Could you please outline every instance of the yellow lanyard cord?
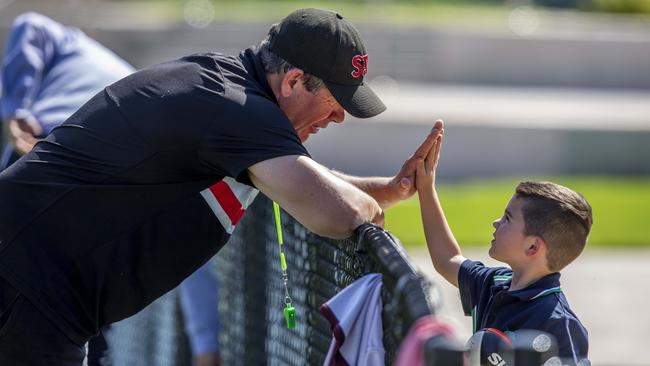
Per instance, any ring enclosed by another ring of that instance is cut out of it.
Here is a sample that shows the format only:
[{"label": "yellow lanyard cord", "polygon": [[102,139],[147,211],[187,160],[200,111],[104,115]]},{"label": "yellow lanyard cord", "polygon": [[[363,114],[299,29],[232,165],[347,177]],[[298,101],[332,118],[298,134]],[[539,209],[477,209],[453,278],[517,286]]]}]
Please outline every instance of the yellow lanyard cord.
[{"label": "yellow lanyard cord", "polygon": [[295,327],[295,315],[296,317],[295,309],[292,305],[292,300],[289,294],[288,287],[288,278],[286,261],[283,246],[283,241],[279,205],[274,201],[273,204],[278,240],[280,251],[281,271],[282,279],[285,291],[285,307],[283,312],[288,328],[291,329]]}]

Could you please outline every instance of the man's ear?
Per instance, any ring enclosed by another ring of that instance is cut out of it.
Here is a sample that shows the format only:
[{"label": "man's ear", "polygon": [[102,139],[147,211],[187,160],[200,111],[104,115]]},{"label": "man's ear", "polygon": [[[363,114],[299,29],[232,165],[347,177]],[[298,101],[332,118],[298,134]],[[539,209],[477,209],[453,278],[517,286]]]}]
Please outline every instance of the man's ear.
[{"label": "man's ear", "polygon": [[294,89],[298,84],[301,80],[304,73],[302,70],[295,68],[285,72],[281,82],[281,86],[280,91],[281,95],[285,98],[289,97],[292,93]]}]

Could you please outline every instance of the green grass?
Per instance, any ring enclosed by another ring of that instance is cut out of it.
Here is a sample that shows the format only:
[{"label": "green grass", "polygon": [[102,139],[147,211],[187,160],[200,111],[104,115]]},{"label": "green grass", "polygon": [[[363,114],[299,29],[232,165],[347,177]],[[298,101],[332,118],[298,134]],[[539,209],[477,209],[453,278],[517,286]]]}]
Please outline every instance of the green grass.
[{"label": "green grass", "polygon": [[[582,193],[592,206],[594,223],[588,242],[589,246],[616,247],[620,246],[631,247],[650,246],[650,177],[636,178],[590,177],[557,177],[544,179],[563,185]],[[452,230],[461,246],[478,245],[486,245],[491,241],[493,229],[491,224],[494,219],[500,217],[519,179],[500,179],[438,185],[438,191],[441,202]],[[407,246],[419,246],[425,243],[418,200],[416,196],[386,211],[386,228],[390,230]]]},{"label": "green grass", "polygon": [[629,13],[641,13],[650,14],[650,0],[594,0],[586,9],[606,12]]}]

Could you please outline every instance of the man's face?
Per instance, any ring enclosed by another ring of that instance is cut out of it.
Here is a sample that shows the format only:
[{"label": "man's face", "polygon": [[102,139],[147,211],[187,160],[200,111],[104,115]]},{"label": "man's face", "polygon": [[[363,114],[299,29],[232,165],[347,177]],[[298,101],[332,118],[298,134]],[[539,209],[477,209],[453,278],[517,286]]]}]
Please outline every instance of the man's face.
[{"label": "man's face", "polygon": [[513,195],[505,208],[504,215],[492,223],[495,230],[489,253],[491,257],[502,262],[510,264],[519,262],[519,260],[525,256],[526,240],[530,238],[524,235],[525,224],[522,209],[524,204],[524,200]]},{"label": "man's face", "polygon": [[331,122],[342,123],[345,117],[344,110],[332,95],[325,85],[319,90],[315,94],[305,89],[301,79],[294,84],[291,94],[284,98],[279,98],[278,103],[293,125],[301,141],[305,142],[311,134],[317,133],[320,129],[325,128]]}]

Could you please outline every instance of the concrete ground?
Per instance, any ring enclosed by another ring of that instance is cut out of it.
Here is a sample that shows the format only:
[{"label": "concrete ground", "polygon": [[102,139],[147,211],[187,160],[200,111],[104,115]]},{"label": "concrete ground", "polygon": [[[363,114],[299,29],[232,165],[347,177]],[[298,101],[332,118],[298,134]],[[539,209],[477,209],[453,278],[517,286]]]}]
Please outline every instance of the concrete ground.
[{"label": "concrete ground", "polygon": [[[572,308],[588,329],[590,340],[589,358],[594,366],[605,365],[619,366],[634,365],[650,365],[650,352],[644,352],[650,338],[650,313],[645,308],[650,300],[650,287],[647,282],[650,277],[650,249],[615,250],[611,249],[587,249],[578,259],[563,271],[561,281],[564,292]],[[453,326],[462,340],[468,339],[471,334],[471,318],[463,315],[458,290],[449,284],[434,271],[426,248],[408,249],[410,256],[423,275],[438,287],[443,303],[440,315]],[[498,265],[498,263],[487,256],[487,248],[463,251],[466,257],[482,261],[487,265]]]}]

